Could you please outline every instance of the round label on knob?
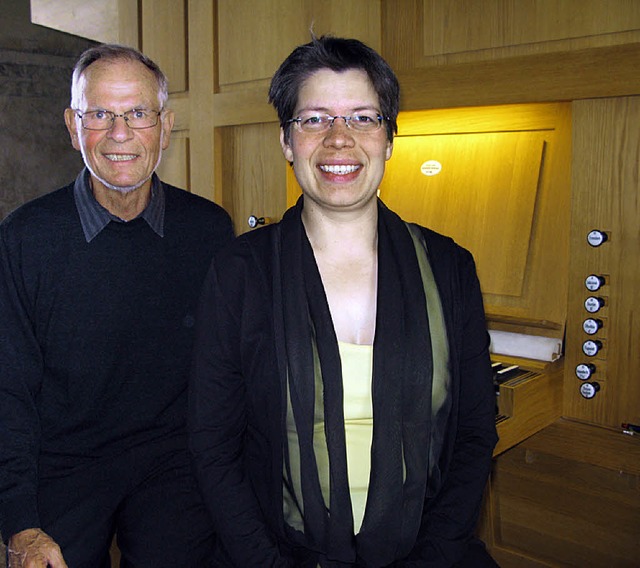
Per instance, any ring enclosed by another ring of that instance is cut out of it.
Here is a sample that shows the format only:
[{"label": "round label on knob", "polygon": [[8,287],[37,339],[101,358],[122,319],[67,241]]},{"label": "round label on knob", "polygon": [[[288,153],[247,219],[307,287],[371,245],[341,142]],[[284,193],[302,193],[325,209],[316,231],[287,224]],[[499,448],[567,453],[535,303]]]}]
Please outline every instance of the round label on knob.
[{"label": "round label on knob", "polygon": [[595,297],[591,296],[586,299],[584,303],[585,308],[589,313],[593,313],[598,312],[603,305],[604,305],[604,301],[600,298]]},{"label": "round label on knob", "polygon": [[592,335],[597,333],[602,326],[602,321],[598,319],[588,318],[583,323],[583,330],[588,334]]},{"label": "round label on knob", "polygon": [[584,353],[588,356],[595,356],[601,348],[602,346],[601,342],[596,340],[588,340],[583,343],[582,349]]},{"label": "round label on knob", "polygon": [[604,243],[607,239],[607,235],[603,232],[598,230],[594,230],[588,233],[587,239],[588,243],[593,247],[597,247]]},{"label": "round label on knob", "polygon": [[585,285],[587,289],[591,291],[595,291],[599,289],[605,283],[605,279],[603,277],[593,274],[588,276],[585,280]]},{"label": "round label on knob", "polygon": [[594,397],[598,391],[599,391],[600,387],[598,383],[591,383],[587,382],[580,385],[580,392],[583,397],[587,399],[590,399]]},{"label": "round label on knob", "polygon": [[595,371],[595,367],[590,364],[580,364],[576,366],[575,372],[577,377],[581,380],[588,380]]}]

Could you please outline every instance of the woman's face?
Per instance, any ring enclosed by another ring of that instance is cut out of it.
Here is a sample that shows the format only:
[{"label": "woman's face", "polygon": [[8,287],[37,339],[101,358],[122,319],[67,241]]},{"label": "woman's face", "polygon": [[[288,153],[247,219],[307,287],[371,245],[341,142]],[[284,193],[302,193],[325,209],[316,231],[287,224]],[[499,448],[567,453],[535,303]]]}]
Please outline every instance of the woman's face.
[{"label": "woman's face", "polygon": [[[316,133],[302,132],[295,123],[291,127],[289,142],[285,142],[283,130],[281,133],[281,145],[286,159],[293,164],[294,172],[305,196],[305,208],[309,199],[320,208],[335,211],[349,211],[374,204],[378,188],[384,173],[386,161],[391,157],[393,144],[388,141],[385,125],[371,132],[361,132],[349,127],[342,118],[336,118],[332,126],[325,131]],[[336,72],[329,69],[320,69],[304,80],[300,90],[294,116],[309,111],[336,116],[351,116],[356,112],[371,111],[380,114],[379,99],[365,71],[358,69]]]}]

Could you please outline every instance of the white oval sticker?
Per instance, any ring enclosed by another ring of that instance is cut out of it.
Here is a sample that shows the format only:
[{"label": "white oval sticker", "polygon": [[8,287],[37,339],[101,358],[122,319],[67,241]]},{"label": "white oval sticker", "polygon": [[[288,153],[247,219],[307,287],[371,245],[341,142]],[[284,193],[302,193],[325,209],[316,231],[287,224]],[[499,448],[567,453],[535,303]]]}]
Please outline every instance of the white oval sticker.
[{"label": "white oval sticker", "polygon": [[436,160],[428,160],[422,164],[421,169],[421,173],[426,176],[434,176],[440,173],[442,169],[441,163]]}]

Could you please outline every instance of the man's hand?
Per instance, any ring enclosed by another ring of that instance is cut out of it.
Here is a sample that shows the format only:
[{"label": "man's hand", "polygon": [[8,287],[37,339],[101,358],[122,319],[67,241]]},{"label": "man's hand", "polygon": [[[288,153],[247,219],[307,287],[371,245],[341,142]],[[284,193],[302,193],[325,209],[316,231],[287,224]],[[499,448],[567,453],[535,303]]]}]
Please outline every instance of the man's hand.
[{"label": "man's hand", "polygon": [[14,535],[9,539],[8,546],[8,553],[9,561],[8,568],[68,568],[64,560],[60,549],[54,540],[40,529],[32,528],[20,532]]}]

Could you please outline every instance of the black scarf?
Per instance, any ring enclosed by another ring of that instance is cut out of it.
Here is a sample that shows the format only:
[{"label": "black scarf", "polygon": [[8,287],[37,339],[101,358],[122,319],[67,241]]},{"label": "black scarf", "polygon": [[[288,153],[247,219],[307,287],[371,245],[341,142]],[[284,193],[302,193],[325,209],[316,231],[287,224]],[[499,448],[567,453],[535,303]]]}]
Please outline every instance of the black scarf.
[{"label": "black scarf", "polygon": [[[297,544],[319,552],[324,566],[358,564],[374,567],[387,565],[407,555],[413,546],[420,524],[428,476],[431,429],[431,393],[433,365],[425,295],[414,244],[406,225],[397,215],[378,201],[378,291],[372,386],[373,410],[373,435],[370,482],[364,520],[358,535],[354,536],[346,457],[341,365],[336,336],[320,275],[301,218],[303,201],[301,197],[296,206],[286,213],[274,234],[274,325],[284,409],[288,390],[299,442],[302,495],[294,495],[303,512],[304,534],[296,533]],[[314,416],[314,358],[319,359],[324,396],[324,419],[330,466],[330,501],[324,502],[313,446]],[[282,417],[285,472],[289,472],[285,410]]]}]

